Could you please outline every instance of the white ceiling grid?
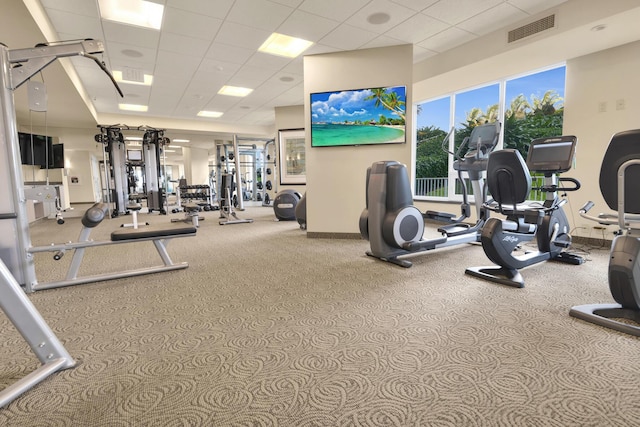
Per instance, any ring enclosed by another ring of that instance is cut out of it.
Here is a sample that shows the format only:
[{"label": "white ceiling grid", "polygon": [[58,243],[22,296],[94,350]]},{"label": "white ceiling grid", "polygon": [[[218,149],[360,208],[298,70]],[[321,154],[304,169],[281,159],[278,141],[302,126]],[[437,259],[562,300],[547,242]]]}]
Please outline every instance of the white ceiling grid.
[{"label": "white ceiling grid", "polygon": [[[269,125],[273,123],[275,106],[299,105],[303,103],[303,62],[301,58],[287,59],[257,52],[258,48],[273,31],[311,40],[315,44],[304,54],[311,54],[413,43],[416,62],[560,4],[567,0],[206,0],[151,0],[165,6],[162,31],[151,30],[100,20],[97,0],[40,0],[60,39],[94,38],[103,40],[106,46],[105,61],[111,70],[134,68],[155,76],[151,87],[122,84],[126,99],[121,100],[96,72],[94,63],[77,58],[72,60],[98,114],[137,114],[118,111],[118,102],[149,105],[148,116],[235,124]],[[224,84],[254,88],[253,92],[245,98],[217,95],[218,89]],[[204,109],[224,112],[220,119],[198,118],[197,112]],[[388,13],[388,21],[377,24],[370,22],[371,14]]]}]

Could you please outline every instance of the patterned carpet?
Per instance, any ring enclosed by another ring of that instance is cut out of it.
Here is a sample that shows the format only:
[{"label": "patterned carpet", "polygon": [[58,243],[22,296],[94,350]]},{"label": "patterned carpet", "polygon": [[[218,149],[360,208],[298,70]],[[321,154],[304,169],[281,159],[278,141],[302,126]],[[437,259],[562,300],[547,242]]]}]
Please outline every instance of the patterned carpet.
[{"label": "patterned carpet", "polygon": [[[527,286],[521,290],[490,283],[463,274],[466,266],[489,264],[480,246],[472,245],[436,251],[413,258],[414,266],[407,270],[366,257],[367,242],[356,240],[307,239],[295,222],[274,222],[271,208],[254,207],[238,215],[256,220],[251,224],[218,226],[217,213],[205,211],[197,236],[171,241],[167,248],[175,261],[189,261],[187,270],[37,292],[29,296],[79,365],[54,375],[0,410],[0,426],[553,426],[640,426],[640,340],[575,319],[567,315],[571,305],[612,301],[606,282],[607,251],[593,249],[582,267],[548,262],[523,270]],[[97,248],[87,252],[84,265],[93,273],[157,264],[151,243],[146,242]],[[0,313],[0,388],[33,370],[39,364],[4,315]],[[80,220],[72,217],[62,226],[49,219],[31,227],[34,246],[78,239]],[[71,257],[53,262],[50,254],[38,254],[36,260],[40,282],[61,278]],[[94,230],[92,238],[101,240],[128,218],[112,219]],[[142,215],[150,223],[167,222],[170,216]]]}]

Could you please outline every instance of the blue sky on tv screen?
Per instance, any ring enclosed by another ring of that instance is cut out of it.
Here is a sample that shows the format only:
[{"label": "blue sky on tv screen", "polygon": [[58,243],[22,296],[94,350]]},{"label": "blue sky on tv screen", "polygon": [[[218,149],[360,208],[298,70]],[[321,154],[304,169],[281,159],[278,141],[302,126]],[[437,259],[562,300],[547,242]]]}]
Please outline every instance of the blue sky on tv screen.
[{"label": "blue sky on tv screen", "polygon": [[[508,108],[512,99],[521,94],[525,96],[530,103],[532,96],[541,98],[547,90],[555,90],[560,97],[564,99],[565,91],[565,66],[509,80],[506,82],[505,97]],[[456,94],[456,107],[454,124],[457,128],[465,119],[468,112],[476,106],[485,112],[490,105],[497,103],[499,98],[499,87],[498,83],[484,87]],[[450,129],[449,119],[450,115],[450,98],[446,97],[422,104],[421,111],[417,118],[417,129],[428,126],[434,126],[446,131]]]},{"label": "blue sky on tv screen", "polygon": [[[377,107],[375,105],[375,100],[366,100],[372,93],[371,89],[363,89],[361,90],[349,90],[332,92],[318,93],[311,94],[311,119],[312,123],[335,123],[354,122],[358,120],[362,122],[366,121],[377,120],[382,115],[388,118],[398,119],[397,114],[386,108],[381,105]],[[406,102],[406,90],[404,86],[398,86],[385,88],[387,92],[395,92],[401,101]],[[401,110],[406,111],[406,104]]]}]

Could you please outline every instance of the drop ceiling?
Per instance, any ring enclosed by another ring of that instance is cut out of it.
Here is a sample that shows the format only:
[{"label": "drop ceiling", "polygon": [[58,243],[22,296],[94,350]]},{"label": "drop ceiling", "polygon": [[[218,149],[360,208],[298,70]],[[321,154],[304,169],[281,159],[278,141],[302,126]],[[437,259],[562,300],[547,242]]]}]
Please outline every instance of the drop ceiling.
[{"label": "drop ceiling", "polygon": [[[258,136],[273,136],[275,106],[303,105],[303,58],[289,59],[258,52],[258,48],[273,31],[310,40],[315,43],[304,55],[406,44],[414,45],[414,64],[503,27],[508,27],[561,4],[567,0],[151,0],[165,6],[162,29],[157,31],[101,20],[97,0],[4,0],[10,3],[22,3],[43,10],[47,20],[38,20],[39,28],[47,35],[47,25],[58,40],[93,38],[104,41],[106,50],[102,56],[109,69],[134,71],[154,75],[153,86],[121,85],[126,97],[121,101],[113,87],[92,61],[78,57],[70,59],[98,119],[107,118],[113,123],[141,125],[152,119],[172,124],[172,138],[186,137],[196,142],[199,138],[189,137],[189,129],[205,129],[204,134],[222,136],[235,133]],[[216,94],[223,85],[243,86],[254,89],[249,96],[242,98]],[[120,102],[149,105],[148,113],[127,113],[117,109]],[[197,117],[199,110],[221,111],[225,114],[217,119]],[[85,111],[69,112],[86,122],[88,107]]]}]

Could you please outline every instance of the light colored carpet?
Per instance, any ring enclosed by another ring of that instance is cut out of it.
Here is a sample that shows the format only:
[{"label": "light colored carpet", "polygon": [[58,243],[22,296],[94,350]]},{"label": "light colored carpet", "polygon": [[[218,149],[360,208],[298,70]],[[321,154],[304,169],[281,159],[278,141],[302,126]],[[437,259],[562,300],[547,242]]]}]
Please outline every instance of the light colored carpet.
[{"label": "light colored carpet", "polygon": [[[366,257],[368,242],[355,240],[308,239],[295,222],[274,222],[272,208],[254,207],[238,214],[256,220],[251,224],[219,226],[216,212],[206,212],[197,236],[173,240],[168,247],[174,261],[189,261],[187,270],[36,292],[29,296],[79,365],[54,375],[0,411],[0,426],[553,426],[640,426],[640,340],[569,317],[571,305],[612,301],[606,281],[607,251],[595,249],[584,266],[574,266],[549,262],[523,270],[527,287],[517,290],[464,275],[465,267],[489,264],[480,246],[470,245],[430,252],[414,258],[414,267],[405,269]],[[148,242],[96,248],[87,252],[85,264],[89,273],[156,264],[154,247]],[[31,371],[39,363],[5,317],[0,313],[0,388]],[[72,217],[62,226],[49,219],[31,227],[34,246],[77,239],[80,221]],[[37,256],[39,281],[56,279],[65,273],[70,253],[57,263],[47,254]],[[107,221],[94,230],[93,239],[103,239],[127,217]],[[180,215],[151,215],[141,217],[155,224]]]}]

